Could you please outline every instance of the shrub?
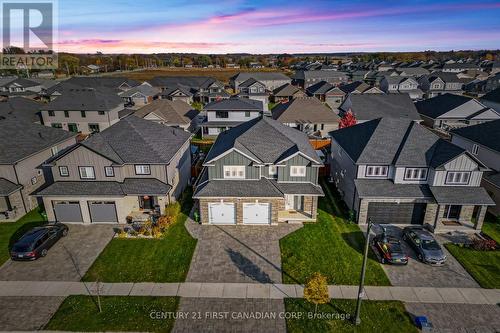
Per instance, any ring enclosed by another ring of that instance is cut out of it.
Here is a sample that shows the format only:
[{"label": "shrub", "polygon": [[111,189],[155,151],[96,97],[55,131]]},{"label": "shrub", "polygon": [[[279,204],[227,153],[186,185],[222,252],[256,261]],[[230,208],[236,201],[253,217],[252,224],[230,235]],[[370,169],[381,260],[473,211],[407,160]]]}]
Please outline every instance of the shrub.
[{"label": "shrub", "polygon": [[475,250],[482,251],[489,251],[496,250],[497,245],[495,240],[489,239],[481,239],[477,238],[472,241],[471,247]]},{"label": "shrub", "polygon": [[305,285],[304,290],[304,298],[309,302],[315,304],[316,307],[315,312],[317,311],[317,306],[320,304],[324,304],[329,301],[329,297],[327,279],[325,276],[318,272],[316,272],[309,278]]},{"label": "shrub", "polygon": [[127,238],[128,234],[125,230],[120,230],[118,233],[118,238]]},{"label": "shrub", "polygon": [[165,214],[166,216],[171,218],[171,220],[175,221],[180,213],[181,211],[181,206],[179,202],[175,202],[175,203],[168,204],[165,209]]},{"label": "shrub", "polygon": [[152,234],[154,238],[161,238],[163,234],[163,233],[160,227],[158,226],[156,226],[152,228]]}]

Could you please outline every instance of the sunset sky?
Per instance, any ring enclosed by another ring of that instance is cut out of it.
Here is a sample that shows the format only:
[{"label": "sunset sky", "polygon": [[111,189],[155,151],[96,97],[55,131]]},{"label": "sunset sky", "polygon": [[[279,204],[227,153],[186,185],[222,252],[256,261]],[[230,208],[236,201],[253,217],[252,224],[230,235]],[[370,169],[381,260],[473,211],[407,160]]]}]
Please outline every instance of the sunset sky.
[{"label": "sunset sky", "polygon": [[59,51],[90,53],[100,51],[105,53],[132,52],[147,53],[170,52],[225,53],[243,52],[254,53],[301,53],[357,51],[403,51],[500,48],[500,1],[356,1],[297,1],[293,0],[275,1],[224,1],[174,0],[170,1],[86,0],[59,0]]}]

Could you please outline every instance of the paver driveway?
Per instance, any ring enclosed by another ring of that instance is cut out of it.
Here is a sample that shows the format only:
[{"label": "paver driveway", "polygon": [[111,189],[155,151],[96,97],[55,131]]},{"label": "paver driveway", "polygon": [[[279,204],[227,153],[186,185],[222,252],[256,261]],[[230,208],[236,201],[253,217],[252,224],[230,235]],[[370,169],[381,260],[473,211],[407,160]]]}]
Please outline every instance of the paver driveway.
[{"label": "paver driveway", "polygon": [[282,279],[279,239],[298,229],[303,225],[295,224],[287,224],[275,226],[232,226],[198,225],[188,218],[186,225],[188,230],[198,241],[186,281],[191,282],[230,282],[237,283],[241,282],[252,283],[281,283]]},{"label": "paver driveway", "polygon": [[109,225],[69,225],[69,232],[67,236],[59,240],[49,251],[46,257],[30,262],[18,262],[9,260],[4,265],[0,267],[0,280],[35,281],[79,281],[114,235],[113,226]]},{"label": "paver driveway", "polygon": [[50,319],[57,310],[64,299],[64,297],[45,297],[0,297],[0,331],[33,331],[40,330]]}]

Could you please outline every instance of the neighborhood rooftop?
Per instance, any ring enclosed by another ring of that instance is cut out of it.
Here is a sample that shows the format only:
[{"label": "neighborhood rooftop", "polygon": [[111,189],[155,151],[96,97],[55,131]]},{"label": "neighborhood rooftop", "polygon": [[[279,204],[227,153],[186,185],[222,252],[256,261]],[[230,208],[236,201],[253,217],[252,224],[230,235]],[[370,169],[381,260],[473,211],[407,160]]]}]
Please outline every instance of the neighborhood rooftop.
[{"label": "neighborhood rooftop", "polygon": [[358,120],[370,120],[385,117],[389,117],[404,118],[412,120],[421,120],[421,119],[413,102],[407,93],[397,94],[352,94],[344,101],[340,107],[345,112],[351,110],[355,115]]},{"label": "neighborhood rooftop", "polygon": [[496,121],[487,122],[469,127],[465,127],[457,129],[452,130],[452,134],[460,136],[480,144],[493,150],[500,153],[500,120],[494,120]]}]

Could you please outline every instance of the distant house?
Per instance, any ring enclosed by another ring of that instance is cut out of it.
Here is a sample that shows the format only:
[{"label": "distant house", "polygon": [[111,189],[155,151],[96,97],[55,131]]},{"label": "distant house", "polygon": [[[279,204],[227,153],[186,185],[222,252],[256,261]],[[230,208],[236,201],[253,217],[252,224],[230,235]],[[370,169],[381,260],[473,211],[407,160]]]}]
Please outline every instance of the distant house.
[{"label": "distant house", "polygon": [[290,84],[286,84],[284,85],[279,87],[273,90],[272,95],[272,100],[274,103],[278,103],[287,102],[294,98],[305,97],[305,93],[303,91],[296,87]]},{"label": "distant house", "polygon": [[254,100],[260,101],[263,105],[264,111],[268,111],[269,93],[266,88],[265,84],[254,79],[251,78],[239,84],[237,91],[238,92],[237,97],[248,98]]},{"label": "distant house", "polygon": [[380,82],[380,88],[383,92],[388,93],[405,93],[409,95],[411,99],[415,100],[422,99],[424,95],[423,91],[419,87],[417,80],[411,77],[391,76],[385,76]]},{"label": "distant house", "polygon": [[158,100],[155,100],[134,112],[133,115],[139,117],[173,127],[179,127],[189,132],[195,133],[198,128],[198,117],[199,111],[195,110],[188,104],[179,100],[173,101],[162,99]]},{"label": "distant house", "polygon": [[462,94],[462,90],[463,82],[459,79],[455,73],[449,72],[434,72],[433,74],[421,76],[418,80],[419,86],[421,90],[425,92],[425,97],[430,98],[446,93],[458,94]]},{"label": "distant house", "polygon": [[495,75],[491,76],[486,79],[485,88],[485,92],[489,92],[498,88],[500,88],[500,73],[496,73]]},{"label": "distant house", "polygon": [[325,81],[322,81],[310,86],[306,90],[307,94],[317,98],[321,101],[327,103],[330,107],[334,108],[338,108],[345,99],[346,93],[339,87],[335,86],[332,84]]},{"label": "distant house", "polygon": [[422,121],[413,102],[410,98],[408,94],[350,94],[343,103],[339,106],[340,116],[343,116],[347,111],[352,111],[356,118],[358,123],[384,117],[397,118],[404,118],[419,122]]},{"label": "distant house", "polygon": [[494,120],[500,119],[500,114],[493,109],[486,106],[477,100],[472,98],[447,93],[422,101],[416,102],[415,105],[425,125],[431,128],[447,131],[456,128],[464,127]]},{"label": "distant house", "polygon": [[226,130],[239,125],[252,119],[260,117],[263,111],[263,106],[261,102],[255,100],[238,97],[231,97],[231,98],[213,102],[206,105],[203,110],[206,114],[206,120],[201,124],[202,128],[202,137],[216,137],[222,132]]},{"label": "distant house", "polygon": [[356,81],[349,84],[347,84],[339,86],[339,88],[347,94],[383,94],[384,92],[378,88],[374,86],[371,86],[364,82],[360,81]]},{"label": "distant house", "polygon": [[407,77],[418,77],[422,75],[426,75],[430,73],[428,69],[421,67],[397,67],[399,68],[395,68],[395,70],[400,76]]},{"label": "distant house", "polygon": [[147,82],[151,85],[161,90],[161,98],[173,100],[182,100],[188,103],[195,101],[203,103],[208,103],[220,99],[229,98],[230,95],[224,90],[224,84],[212,77],[191,76],[189,77],[155,77]]},{"label": "distant house", "polygon": [[99,73],[101,68],[100,66],[91,64],[91,65],[86,66],[87,72],[91,74],[95,74]]},{"label": "distant house", "polygon": [[467,63],[460,63],[456,62],[458,63],[445,63],[442,68],[441,70],[444,72],[448,72],[455,73],[463,72],[467,70],[476,70],[480,68],[477,64]]},{"label": "distant house", "polygon": [[328,133],[338,128],[340,117],[331,109],[316,98],[312,97],[294,98],[289,102],[276,105],[272,110],[272,118],[286,125],[297,129],[311,136],[322,137],[328,136]]},{"label": "distant house", "polygon": [[260,82],[265,85],[267,91],[271,91],[287,83],[291,83],[291,79],[283,73],[277,72],[241,72],[231,77],[229,82],[231,87],[235,92],[239,92],[239,85],[249,79],[253,79]]},{"label": "distant house", "polygon": [[0,101],[0,117],[7,117],[11,116],[17,119],[30,122],[43,124],[40,109],[43,105],[42,103],[34,100],[22,97],[12,97],[4,101]]},{"label": "distant house", "polygon": [[33,80],[23,78],[11,77],[6,78],[2,78],[0,81],[0,95],[8,97],[11,96],[23,96],[35,98],[42,89],[42,84]]},{"label": "distant house", "polygon": [[319,82],[324,81],[329,83],[335,86],[337,86],[343,83],[347,83],[349,79],[348,74],[344,72],[329,70],[309,70],[311,71],[303,70],[298,70],[292,77],[293,81],[292,83],[305,89]]},{"label": "distant house", "polygon": [[138,86],[132,88],[119,94],[119,95],[123,100],[125,104],[130,104],[134,105],[139,106],[145,105],[150,103],[154,100],[157,99],[161,91],[157,88],[152,87],[149,83],[146,82]]},{"label": "distant house", "polygon": [[480,98],[481,103],[494,109],[498,112],[500,112],[500,87],[496,89],[491,91]]},{"label": "distant house", "polygon": [[97,76],[91,77],[80,76],[78,77],[73,77],[61,82],[74,86],[78,86],[86,88],[93,88],[97,90],[101,89],[101,88],[114,90],[117,93],[128,90],[141,84],[141,83],[135,80],[130,79],[123,77],[101,77]]},{"label": "distant house", "polygon": [[51,128],[15,117],[0,117],[0,221],[14,221],[38,206],[38,201],[28,194],[52,181],[49,175],[45,174],[38,167],[47,159],[75,143],[76,135],[59,129]]}]

